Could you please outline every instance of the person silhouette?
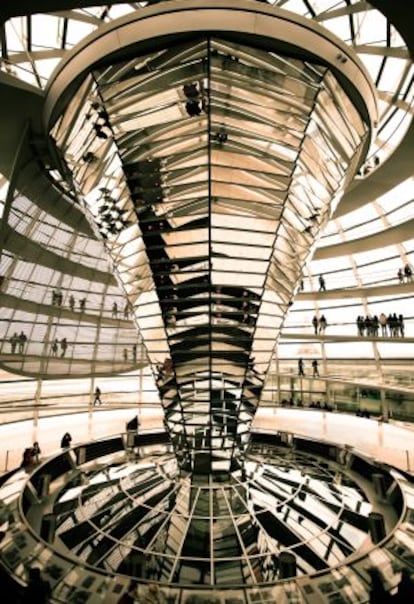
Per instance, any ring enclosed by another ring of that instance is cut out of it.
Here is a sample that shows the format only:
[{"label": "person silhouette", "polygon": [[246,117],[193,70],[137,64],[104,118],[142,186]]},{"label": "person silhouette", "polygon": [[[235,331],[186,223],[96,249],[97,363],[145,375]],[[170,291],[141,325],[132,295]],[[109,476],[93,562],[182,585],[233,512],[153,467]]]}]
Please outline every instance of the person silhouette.
[{"label": "person silhouette", "polygon": [[17,332],[14,332],[13,336],[10,339],[11,348],[11,352],[12,354],[16,353],[16,349],[19,342],[19,336]]},{"label": "person silhouette", "polygon": [[101,391],[99,387],[97,386],[95,389],[94,395],[94,399],[93,406],[100,405],[102,405],[101,395]]},{"label": "person silhouette", "polygon": [[35,441],[33,444],[32,449],[32,453],[35,463],[38,464],[40,463],[40,458],[41,450],[38,441]]},{"label": "person silhouette", "polygon": [[66,432],[63,436],[61,440],[61,448],[66,448],[70,447],[72,439],[70,433]]},{"label": "person silhouette", "polygon": [[67,339],[63,337],[60,343],[61,351],[61,355],[59,356],[63,357],[65,356],[68,346]]},{"label": "person silhouette", "polygon": [[324,279],[323,275],[320,275],[318,280],[319,282],[319,291],[326,291],[326,286],[325,277]]},{"label": "person silhouette", "polygon": [[56,357],[58,353],[58,350],[59,342],[57,338],[55,338],[52,343],[51,348],[51,350],[52,356]]},{"label": "person silhouette", "polygon": [[19,336],[19,354],[23,354],[24,352],[24,348],[27,341],[27,337],[25,333],[22,330]]}]

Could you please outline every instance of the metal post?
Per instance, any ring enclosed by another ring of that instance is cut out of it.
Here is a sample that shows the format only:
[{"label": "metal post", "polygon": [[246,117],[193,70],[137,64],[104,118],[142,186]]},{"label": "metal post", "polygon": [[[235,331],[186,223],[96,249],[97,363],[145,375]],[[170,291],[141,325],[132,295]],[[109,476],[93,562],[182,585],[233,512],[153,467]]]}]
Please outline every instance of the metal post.
[{"label": "metal post", "polygon": [[[281,383],[280,370],[279,357],[277,353],[276,358],[276,373],[277,393],[277,405],[280,405],[281,399]],[[275,402],[275,400],[272,401]]]},{"label": "metal post", "polygon": [[381,413],[384,421],[388,421],[389,419],[389,405],[385,395],[385,391],[382,387],[380,390],[381,408]]},{"label": "metal post", "polygon": [[[142,404],[143,381],[143,365],[142,362],[139,371],[139,380],[138,387],[139,395],[138,407],[140,407]],[[139,408],[138,409],[139,412]]]},{"label": "metal post", "polygon": [[37,433],[38,429],[39,415],[39,407],[41,403],[42,389],[42,377],[38,378],[36,383],[35,402],[33,418],[33,443],[38,439]]}]

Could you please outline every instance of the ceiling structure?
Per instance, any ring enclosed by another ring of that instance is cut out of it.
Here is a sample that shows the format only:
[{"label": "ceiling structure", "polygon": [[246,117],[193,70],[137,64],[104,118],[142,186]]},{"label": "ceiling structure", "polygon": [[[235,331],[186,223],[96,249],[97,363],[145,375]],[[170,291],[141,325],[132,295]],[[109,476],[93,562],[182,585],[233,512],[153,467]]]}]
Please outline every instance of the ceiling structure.
[{"label": "ceiling structure", "polygon": [[[116,3],[92,8],[92,2],[82,3],[82,8],[69,2],[64,12],[38,16],[36,12],[48,11],[48,6],[19,3],[2,14],[2,83],[4,148],[0,161],[3,197],[10,199],[5,211],[10,218],[8,226],[2,221],[2,272],[8,285],[2,289],[4,317],[2,366],[26,375],[60,376],[69,374],[68,368],[58,364],[51,354],[52,342],[65,337],[72,343],[65,355],[71,362],[70,375],[107,374],[135,369],[131,351],[136,339],[136,332],[131,320],[111,322],[113,301],[117,301],[122,316],[124,298],[108,267],[103,247],[78,208],[60,194],[61,180],[54,187],[39,171],[35,158],[44,155],[53,177],[53,162],[42,139],[41,108],[44,91],[51,73],[71,48],[85,36],[104,27],[117,17],[141,10],[147,3]],[[320,271],[327,275],[328,289],[336,289],[340,300],[343,284],[353,290],[356,299],[345,312],[336,333],[355,334],[354,320],[360,309],[367,313],[366,291],[360,291],[363,286],[394,284],[397,267],[410,260],[412,203],[406,187],[394,194],[393,188],[410,177],[412,69],[410,57],[409,35],[399,2],[386,9],[389,21],[365,2],[299,2],[270,3],[314,20],[340,37],[355,50],[367,69],[378,90],[379,123],[368,154],[369,162],[349,185],[323,235],[310,263],[304,268],[306,289],[311,290],[313,299],[317,289],[316,276]],[[285,326],[300,334],[315,308],[304,292],[299,294],[285,321]],[[337,345],[322,350],[317,346],[289,345],[278,349],[281,356],[290,359],[299,354],[338,358]],[[392,296],[396,303],[380,303],[392,297],[384,291],[383,297],[380,290],[370,311],[400,309],[407,316],[412,293],[400,290],[402,296]],[[397,344],[386,347],[370,344],[360,353],[374,359],[401,358],[408,354]],[[31,346],[25,359],[10,356],[9,338],[23,326]],[[64,295],[64,304],[57,322],[55,309],[50,304],[53,288],[62,288]],[[72,289],[78,311],[81,299],[87,298],[86,313],[74,315],[68,308]],[[18,195],[9,180],[20,147]],[[332,326],[339,303],[320,308]],[[351,347],[341,349],[352,358],[356,350]],[[25,136],[24,118],[31,123]],[[130,358],[124,363],[125,348]],[[383,377],[377,366],[377,377]],[[385,249],[378,254],[378,245]],[[146,358],[139,353],[140,361]]]},{"label": "ceiling structure", "polygon": [[[74,8],[71,2],[56,14],[38,14],[49,7],[17,4],[13,15],[4,13],[1,40],[4,149],[0,159],[3,197],[0,240],[2,252],[2,368],[22,375],[46,378],[123,375],[148,364],[148,346],[144,346],[133,320],[134,299],[127,302],[125,284],[134,277],[130,257],[121,264],[125,279],[114,279],[113,262],[107,256],[109,222],[93,227],[86,219],[69,182],[61,175],[61,163],[45,136],[42,116],[45,94],[56,84],[52,73],[77,55],[71,48],[82,49],[85,36],[98,39],[119,20],[127,22],[149,4],[159,5],[155,2],[95,6],[88,2]],[[326,215],[313,210],[312,200],[296,214],[303,215],[294,229],[302,251],[294,262],[287,262],[286,249],[273,265],[279,273],[268,277],[278,283],[279,309],[268,312],[279,317],[280,326],[273,320],[266,325],[272,343],[283,326],[275,353],[282,372],[290,375],[299,356],[321,358],[326,376],[347,373],[354,358],[371,359],[370,378],[384,383],[393,379],[395,362],[403,364],[412,357],[408,342],[389,338],[352,345],[357,315],[403,312],[409,336],[413,284],[406,282],[397,288],[396,271],[412,257],[411,142],[412,69],[409,36],[399,2],[385,11],[381,3],[352,2],[306,2],[298,1],[264,3],[260,10],[288,10],[343,40],[334,60],[346,68],[347,46],[362,63],[376,89],[378,112],[366,156],[352,179],[349,171],[345,194],[339,195]],[[223,153],[223,141],[236,157],[246,152],[251,136],[267,140],[256,147],[270,159],[262,174],[263,161],[237,175],[244,180],[241,188],[227,183],[226,212],[235,205],[255,203],[261,221],[276,220],[288,183],[299,123],[305,118],[296,112],[296,124],[278,141],[274,135],[277,123],[263,117],[259,130],[244,131],[236,121],[251,122],[248,108],[266,103],[259,90],[244,106],[249,81],[269,58],[256,42],[254,52],[239,45],[225,49],[228,42],[217,41],[205,54],[230,54],[238,65],[230,70],[233,82],[229,122],[223,127],[229,85],[218,77],[213,107],[218,108],[204,138],[196,139],[199,116],[188,116],[182,99],[199,106],[206,116],[203,71],[200,47],[193,49],[200,65],[198,98],[185,97],[183,68],[181,85],[164,97],[158,92],[159,108],[150,115],[140,95],[130,117],[121,104],[117,108],[108,91],[108,109],[114,112],[114,122],[109,124],[125,148],[119,150],[127,159],[126,187],[142,196],[141,184],[134,181],[134,164],[146,155],[127,156],[128,144],[153,145],[155,121],[162,119],[165,128],[156,145],[160,158],[169,135],[176,137],[176,152],[190,153],[193,145],[202,161],[196,170],[174,171],[173,187],[161,182],[161,195],[172,195],[171,208],[183,190],[193,211],[199,212],[197,196],[214,198],[214,191],[202,190],[203,172],[209,164],[208,150],[213,149],[212,166]],[[330,332],[335,331],[338,341],[309,340],[312,315],[326,315]],[[108,76],[115,92],[130,65],[118,52],[111,76],[102,71],[98,78],[109,91]],[[88,169],[93,173],[94,145],[106,142],[96,121],[94,142],[86,141],[79,176],[81,181]],[[264,252],[263,246],[242,261],[241,246],[233,248],[243,269],[250,262],[249,274],[253,275]],[[287,49],[285,40],[281,55],[272,52],[273,70],[292,70],[298,70],[298,49],[294,53],[296,62],[288,66],[284,59]],[[219,223],[220,241],[213,265],[224,275],[226,262],[219,257],[230,231]],[[235,338],[227,325],[230,349],[237,343],[238,356],[249,358],[243,328]],[[165,264],[160,258],[149,269],[160,280],[171,280]],[[223,195],[223,181],[231,179],[228,161],[213,180]],[[175,321],[176,305],[170,300],[160,309],[164,321]],[[93,201],[119,217],[107,192],[101,191],[102,199]],[[205,255],[200,247],[198,261],[187,269],[202,274]],[[174,129],[174,106],[184,112],[182,129]],[[182,48],[175,58],[190,67],[189,49]],[[317,276],[323,272],[330,291],[319,293]],[[22,357],[16,337],[23,331],[27,338]],[[163,60],[147,53],[140,68],[145,72],[145,64]],[[152,95],[160,85],[155,75],[147,84]],[[269,202],[270,180],[277,174],[277,187]],[[289,143],[289,152],[278,156],[279,143]],[[262,376],[267,364],[259,360],[256,349],[255,359]],[[159,77],[173,78],[167,67],[158,70]],[[229,309],[232,314],[247,301],[242,299]],[[197,239],[204,227],[200,224],[190,235]],[[152,355],[153,364],[164,362],[161,354]],[[286,279],[292,284],[283,291],[279,284]],[[293,264],[304,274],[290,273]],[[70,343],[63,353],[61,339]],[[212,75],[219,71],[211,61]],[[289,298],[291,289],[295,294],[295,303]],[[132,133],[144,129],[146,136]],[[250,229],[242,228],[247,240]],[[325,218],[334,213],[324,227]]]},{"label": "ceiling structure", "polygon": [[[411,128],[413,76],[410,37],[399,2],[385,10],[385,3],[284,0],[277,2],[211,2],[209,8],[190,0],[183,2],[115,3],[98,7],[86,1],[61,3],[61,11],[48,14],[52,3],[17,2],[2,13],[0,85],[3,99],[4,151],[0,158],[2,201],[1,242],[2,368],[41,380],[134,374],[143,364],[151,367],[175,453],[176,501],[169,496],[168,471],[158,464],[162,488],[166,532],[172,544],[181,530],[181,559],[173,552],[155,579],[179,582],[173,571],[181,568],[185,582],[200,565],[190,563],[203,538],[230,535],[229,545],[243,562],[221,565],[228,552],[212,551],[206,557],[208,569],[195,583],[275,580],[270,561],[277,515],[258,524],[261,497],[278,497],[288,484],[310,484],[275,457],[273,465],[245,457],[251,422],[275,359],[290,380],[298,358],[321,358],[326,372],[348,367],[359,357],[369,358],[382,381],[389,360],[407,366],[412,359],[409,339],[386,337],[353,344],[356,315],[395,310],[406,315],[409,333],[413,282],[397,283],[397,269],[412,262]],[[361,495],[334,485],[327,495],[332,507],[340,508],[361,509]],[[336,322],[338,341],[312,338],[311,317],[327,314],[330,327]],[[321,570],[318,552],[306,548],[300,572]],[[343,560],[353,547],[336,534],[327,547]],[[131,488],[139,493],[148,477],[140,468]],[[88,544],[76,542],[77,527],[61,535],[89,553]],[[355,525],[345,529],[356,538],[356,549],[364,540]],[[329,291],[318,291],[319,274],[325,274]],[[155,560],[165,544],[151,542]],[[140,506],[132,505],[131,518],[140,513]],[[212,529],[217,509],[223,517]],[[293,530],[302,531],[299,516]],[[267,24],[278,19],[279,28]]]},{"label": "ceiling structure", "polygon": [[[79,345],[70,346],[65,356],[70,359],[72,375],[108,374],[133,369],[134,363],[124,363],[125,349],[131,358],[135,339],[134,326],[122,322],[110,325],[112,301],[103,309],[103,296],[116,298],[123,305],[123,296],[107,267],[107,259],[84,218],[38,170],[32,158],[48,152],[41,137],[32,136],[42,131],[41,110],[43,92],[52,71],[70,49],[85,36],[119,17],[141,9],[146,3],[128,4],[120,3],[91,8],[89,1],[74,9],[70,1],[63,12],[36,16],[36,11],[47,11],[48,6],[20,3],[2,13],[2,97],[4,101],[2,128],[5,140],[1,161],[3,201],[17,197],[12,213],[20,228],[10,230],[3,219],[2,234],[3,247],[2,271],[8,284],[2,291],[2,304],[5,309],[2,356],[3,366],[26,375],[57,376],[68,375],[67,367],[57,364],[50,353],[54,337],[68,337]],[[379,124],[369,152],[370,161],[349,185],[323,235],[312,263],[305,267],[305,285],[315,298],[317,272],[328,273],[329,289],[336,289],[339,301],[344,283],[356,297],[342,315],[344,320],[337,325],[337,332],[349,335],[355,332],[354,320],[359,311],[395,310],[394,303],[407,316],[412,288],[399,289],[397,297],[381,287],[393,283],[397,267],[411,258],[412,203],[405,181],[410,175],[412,69],[408,29],[405,23],[402,4],[394,3],[392,8],[381,3],[333,3],[278,2],[273,4],[315,20],[350,44],[364,63],[378,89]],[[395,343],[392,347],[375,344],[361,347],[361,355],[376,359],[376,378],[382,379],[384,375],[378,360],[407,357],[407,348]],[[297,334],[309,320],[315,304],[306,301],[306,293],[300,293],[284,324]],[[289,344],[279,350],[281,358],[290,359],[299,354],[338,358],[338,346],[302,346]],[[9,339],[26,322],[29,326],[30,355],[23,359],[10,356]],[[49,303],[55,284],[63,284],[65,304],[59,312],[63,321],[59,330]],[[72,288],[78,309],[83,298],[88,298],[88,311],[81,316],[66,312]],[[8,181],[18,148],[21,152],[18,195]],[[339,302],[315,310],[327,313],[332,326]],[[33,280],[27,278],[28,272],[35,276],[31,262],[35,258],[43,274]],[[40,246],[36,241],[34,221],[50,233],[42,233]],[[82,253],[82,263],[74,249],[87,244],[92,249]],[[351,358],[356,354],[352,346],[340,349]],[[25,133],[23,117],[30,121],[30,132]],[[48,212],[35,214],[33,205]],[[86,259],[101,259],[100,267]],[[26,183],[30,183],[30,195],[25,195]],[[86,239],[78,242],[79,233],[85,233]],[[22,212],[26,214],[26,226],[20,219]],[[374,9],[378,6],[390,20]],[[34,283],[42,288],[34,294]],[[39,38],[40,17],[43,33]],[[139,353],[140,360],[145,361],[145,354]],[[94,356],[93,369],[88,360]],[[56,272],[57,264],[65,268]],[[369,308],[367,294],[373,302]]]}]

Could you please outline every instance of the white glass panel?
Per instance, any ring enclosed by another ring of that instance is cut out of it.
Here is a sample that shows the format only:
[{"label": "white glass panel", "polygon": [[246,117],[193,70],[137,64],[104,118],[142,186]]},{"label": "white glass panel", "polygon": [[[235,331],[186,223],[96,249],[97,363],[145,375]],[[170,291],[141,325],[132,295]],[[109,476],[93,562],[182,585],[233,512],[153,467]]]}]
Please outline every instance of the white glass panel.
[{"label": "white glass panel", "polygon": [[18,17],[20,18],[15,18],[6,22],[5,27],[6,34],[7,40],[7,49],[9,54],[24,51],[27,47],[27,33],[25,21],[25,17]]},{"label": "white glass panel", "polygon": [[46,14],[34,15],[31,17],[32,25],[32,31],[31,35],[33,47],[46,48],[59,48],[61,44],[59,32],[60,32],[60,22],[61,18],[59,17]]},{"label": "white glass panel", "polygon": [[86,22],[73,19],[68,20],[67,35],[66,41],[69,47],[75,45],[86,36],[90,33],[96,29],[96,26]]}]

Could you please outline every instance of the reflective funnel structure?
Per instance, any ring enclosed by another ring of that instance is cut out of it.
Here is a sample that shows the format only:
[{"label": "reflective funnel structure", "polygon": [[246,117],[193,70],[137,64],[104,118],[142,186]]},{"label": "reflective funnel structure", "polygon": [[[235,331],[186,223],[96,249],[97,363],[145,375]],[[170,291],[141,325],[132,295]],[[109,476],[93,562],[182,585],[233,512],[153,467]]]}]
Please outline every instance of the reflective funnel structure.
[{"label": "reflective funnel structure", "polygon": [[364,155],[369,142],[374,109],[373,91],[362,68],[342,43],[291,14],[252,2],[228,3],[167,2],[119,21],[77,50],[51,83],[46,118],[70,183],[98,235],[104,239],[116,275],[130,303],[150,359],[164,409],[166,423],[181,470],[203,482],[213,476],[223,478],[243,465],[250,429],[278,335],[301,278],[302,270],[322,229]]}]

